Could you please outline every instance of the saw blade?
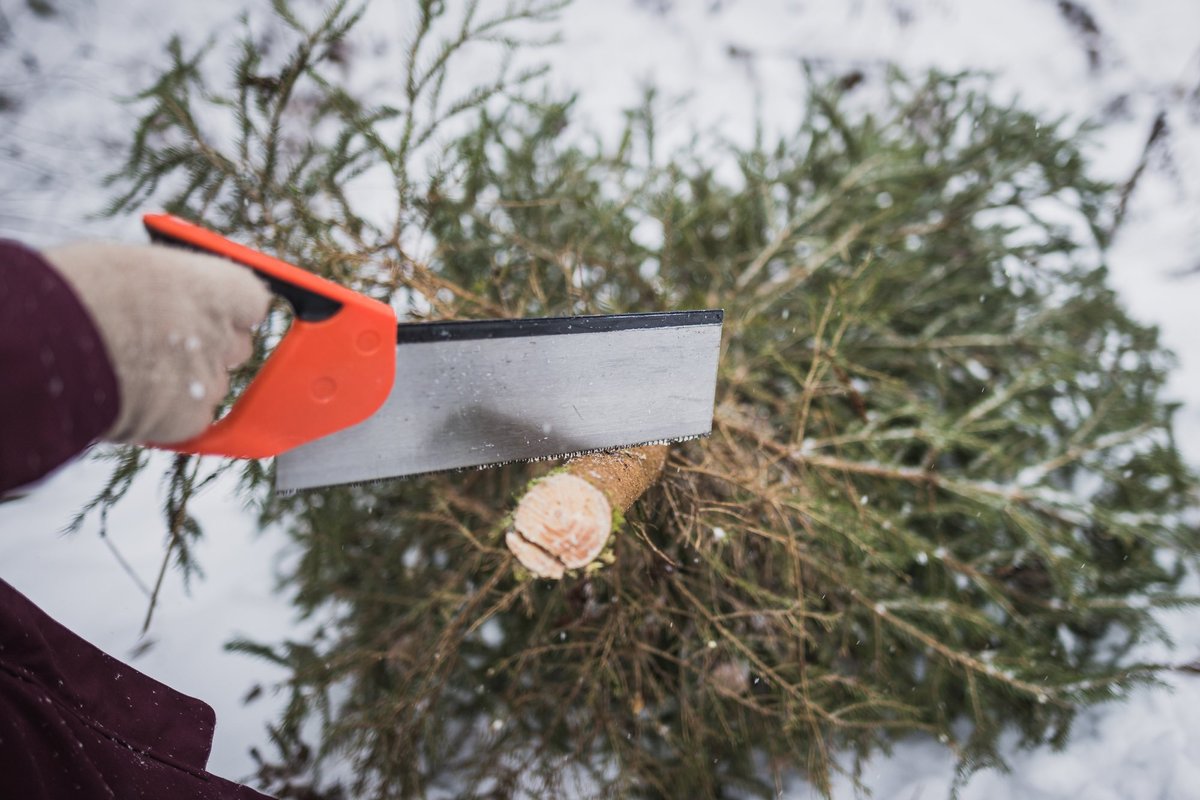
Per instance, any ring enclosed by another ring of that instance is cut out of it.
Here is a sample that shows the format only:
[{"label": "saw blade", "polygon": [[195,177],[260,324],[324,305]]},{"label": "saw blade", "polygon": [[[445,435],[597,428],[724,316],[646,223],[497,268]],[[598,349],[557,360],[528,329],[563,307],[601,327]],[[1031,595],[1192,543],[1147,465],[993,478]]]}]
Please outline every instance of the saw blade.
[{"label": "saw blade", "polygon": [[283,492],[539,458],[701,436],[711,431],[723,313],[712,310],[558,318],[403,324],[398,327],[395,382],[386,401],[370,418],[356,425],[284,453],[277,458],[276,489]]}]

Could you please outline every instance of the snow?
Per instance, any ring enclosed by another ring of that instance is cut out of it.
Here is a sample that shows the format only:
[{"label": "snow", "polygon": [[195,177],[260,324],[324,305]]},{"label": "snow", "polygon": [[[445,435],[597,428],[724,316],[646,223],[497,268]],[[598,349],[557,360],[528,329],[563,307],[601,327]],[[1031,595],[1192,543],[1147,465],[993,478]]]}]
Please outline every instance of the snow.
[{"label": "snow", "polygon": [[[1168,135],[1152,153],[1108,258],[1113,283],[1134,317],[1160,325],[1163,343],[1179,356],[1168,390],[1180,402],[1178,441],[1191,462],[1200,466],[1200,275],[1180,275],[1200,267],[1200,4],[1192,0],[1077,0],[1096,20],[1099,62],[1088,58],[1088,38],[1065,22],[1054,0],[854,0],[842,3],[788,0],[579,0],[561,15],[562,42],[545,51],[556,87],[580,90],[581,121],[613,136],[620,111],[640,101],[645,86],[657,85],[663,117],[658,127],[662,149],[687,141],[695,130],[713,130],[734,141],[749,143],[759,119],[767,131],[786,131],[799,118],[804,63],[822,71],[876,73],[889,61],[909,68],[980,69],[995,73],[997,92],[1053,117],[1102,120],[1090,148],[1096,170],[1119,183],[1134,174],[1156,117],[1163,114]],[[149,636],[155,645],[135,654],[147,601],[91,526],[70,537],[55,535],[107,475],[107,464],[82,460],[17,501],[0,505],[0,574],[66,625],[145,672],[210,703],[219,713],[211,769],[230,778],[245,778],[253,768],[247,748],[265,743],[264,725],[280,711],[282,698],[268,694],[247,707],[240,700],[252,686],[283,677],[266,663],[222,650],[235,635],[271,642],[304,634],[286,599],[272,590],[288,544],[279,529],[260,533],[226,482],[204,496],[196,508],[208,534],[196,552],[207,575],[185,592],[177,576],[169,575]],[[0,32],[9,26],[14,36],[0,43],[0,108],[16,103],[0,116],[0,234],[41,246],[90,235],[140,241],[139,220],[95,217],[110,195],[100,180],[118,164],[128,138],[131,112],[116,101],[146,85],[165,61],[161,47],[175,31],[192,47],[214,34],[226,44],[245,0],[163,5],[149,0],[110,0],[95,4],[54,3],[68,11],[43,20],[21,3],[0,6]],[[1065,751],[1009,749],[1012,772],[980,771],[961,788],[962,798],[1200,798],[1200,680],[1188,673],[1172,673],[1165,688],[1139,688],[1126,700],[1084,713]],[[944,798],[954,781],[954,759],[939,742],[913,737],[865,763],[861,779],[877,798]],[[110,539],[145,583],[152,583],[162,554],[161,486],[143,481],[109,521]],[[1143,655],[1187,663],[1200,651],[1200,616],[1194,611],[1163,611],[1159,617],[1178,644],[1175,654],[1156,647]],[[364,29],[374,37],[403,36],[406,16],[391,3],[374,3]],[[387,87],[397,73],[394,50],[382,57],[363,57],[355,83]],[[835,797],[853,796],[852,782],[845,777],[836,784]],[[662,233],[646,226],[637,238],[650,244]],[[813,797],[809,788],[795,784],[788,797]],[[266,15],[266,4],[255,4],[250,24]]]}]

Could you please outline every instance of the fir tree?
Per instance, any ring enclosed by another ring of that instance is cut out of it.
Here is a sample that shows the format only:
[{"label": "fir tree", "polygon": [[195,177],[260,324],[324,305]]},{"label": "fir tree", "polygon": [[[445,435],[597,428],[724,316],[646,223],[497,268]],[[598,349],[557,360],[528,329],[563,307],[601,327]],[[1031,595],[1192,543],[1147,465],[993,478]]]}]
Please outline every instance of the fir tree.
[{"label": "fir tree", "polygon": [[[1159,666],[1130,661],[1131,647],[1157,632],[1152,609],[1191,602],[1174,591],[1197,546],[1185,516],[1196,487],[1172,440],[1172,406],[1160,398],[1171,360],[1152,329],[1128,318],[1107,285],[1102,256],[1114,193],[1089,177],[1074,130],[989,99],[987,81],[971,76],[889,77],[886,101],[870,112],[844,101],[853,84],[815,81],[797,131],[743,150],[707,141],[671,154],[654,147],[654,98],[627,116],[624,136],[610,144],[575,128],[572,102],[538,95],[535,72],[510,72],[460,98],[443,98],[447,65],[472,42],[516,47],[509,25],[550,18],[555,5],[529,0],[488,19],[475,3],[459,19],[433,0],[419,0],[399,104],[375,106],[348,90],[339,66],[355,16],[341,3],[313,25],[276,0],[292,49],[267,61],[250,35],[230,82],[215,90],[202,80],[202,56],[171,45],[172,65],[141,98],[147,106],[112,211],[161,206],[402,308],[411,319],[497,317],[725,307],[726,323],[713,436],[672,447],[662,479],[625,515],[607,566],[535,581],[503,547],[514,501],[540,467],[524,465],[271,498],[268,463],[214,465],[180,456],[169,477],[170,553],[188,567],[187,541],[200,533],[186,502],[219,469],[239,469],[267,519],[285,524],[304,554],[287,583],[303,612],[328,621],[311,641],[231,645],[286,666],[291,703],[270,733],[279,753],[262,759],[265,788],[286,797],[563,796],[718,797],[771,792],[797,774],[826,790],[838,752],[868,753],[907,733],[936,736],[957,753],[964,772],[999,762],[998,733],[1015,727],[1027,744],[1065,744],[1076,711],[1152,679]],[[96,508],[112,505],[145,462],[128,449]],[[327,758],[351,762],[355,779],[343,787],[321,776]],[[387,176],[386,215],[358,180]],[[232,112],[236,136],[209,135],[208,116]],[[286,322],[277,314],[262,339],[269,344]]]}]

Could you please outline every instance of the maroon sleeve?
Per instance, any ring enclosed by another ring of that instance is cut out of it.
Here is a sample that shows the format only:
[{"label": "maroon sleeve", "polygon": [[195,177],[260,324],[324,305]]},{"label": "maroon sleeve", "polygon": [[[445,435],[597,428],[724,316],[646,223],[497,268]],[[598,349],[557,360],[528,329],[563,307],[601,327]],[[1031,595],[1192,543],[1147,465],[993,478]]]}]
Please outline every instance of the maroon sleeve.
[{"label": "maroon sleeve", "polygon": [[52,800],[81,798],[245,800],[268,800],[263,794],[212,775],[205,770],[216,718],[210,706],[177,692],[100,651],[57,623],[4,581],[0,579],[0,797],[28,800]]},{"label": "maroon sleeve", "polygon": [[63,278],[37,252],[10,241],[0,240],[0,493],[39,479],[77,454],[114,422],[118,410],[119,394],[117,380],[99,334],[89,314]]}]

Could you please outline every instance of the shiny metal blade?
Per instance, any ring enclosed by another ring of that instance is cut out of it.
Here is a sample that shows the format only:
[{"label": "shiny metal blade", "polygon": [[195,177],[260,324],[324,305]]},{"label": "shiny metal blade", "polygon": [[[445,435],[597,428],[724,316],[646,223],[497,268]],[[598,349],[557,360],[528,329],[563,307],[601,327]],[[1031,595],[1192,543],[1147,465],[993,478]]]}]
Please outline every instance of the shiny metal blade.
[{"label": "shiny metal blade", "polygon": [[401,325],[398,334],[396,380],[386,403],[367,421],[282,454],[277,461],[277,491],[290,491],[537,458],[703,435],[711,430],[722,317],[720,310],[585,317]]}]

